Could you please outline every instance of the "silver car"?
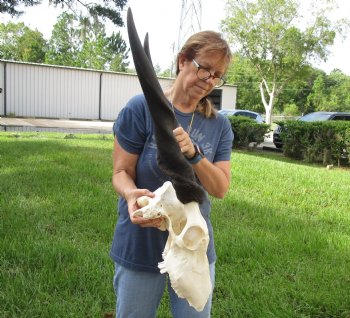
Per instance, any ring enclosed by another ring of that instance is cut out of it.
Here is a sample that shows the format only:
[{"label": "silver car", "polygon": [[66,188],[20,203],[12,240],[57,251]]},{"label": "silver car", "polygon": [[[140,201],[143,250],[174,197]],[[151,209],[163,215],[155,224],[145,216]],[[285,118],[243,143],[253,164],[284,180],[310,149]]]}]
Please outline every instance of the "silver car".
[{"label": "silver car", "polygon": [[218,111],[225,116],[243,116],[248,117],[255,120],[258,123],[264,123],[265,121],[261,115],[259,113],[247,110],[235,109],[223,109]]}]

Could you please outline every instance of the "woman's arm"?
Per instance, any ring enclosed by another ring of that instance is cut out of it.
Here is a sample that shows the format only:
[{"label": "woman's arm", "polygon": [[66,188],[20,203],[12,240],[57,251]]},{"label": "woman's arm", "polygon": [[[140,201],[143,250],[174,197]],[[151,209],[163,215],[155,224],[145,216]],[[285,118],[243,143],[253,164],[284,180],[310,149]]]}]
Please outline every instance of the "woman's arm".
[{"label": "woman's arm", "polygon": [[117,137],[114,140],[113,161],[113,168],[112,183],[115,190],[118,194],[125,198],[128,204],[128,210],[131,222],[139,225],[142,227],[158,227],[162,224],[162,219],[144,219],[141,217],[133,217],[132,215],[134,211],[140,208],[136,201],[139,197],[144,196],[154,197],[153,193],[147,189],[138,189],[135,183],[136,177],[136,167],[139,155],[129,153],[122,148],[118,142]]},{"label": "woman's arm", "polygon": [[204,158],[197,163],[192,165],[195,172],[201,183],[210,195],[212,195],[218,198],[224,198],[225,195],[229,188],[231,176],[230,173],[230,161],[223,161],[212,163],[204,157]]},{"label": "woman's arm", "polygon": [[[192,165],[193,168],[202,185],[209,194],[214,196],[218,198],[223,198],[228,190],[229,188],[231,176],[230,169],[230,161],[222,161],[213,163],[208,160],[205,157],[197,163]],[[181,127],[179,127],[174,130],[174,135],[178,143],[182,153],[188,158],[192,158],[195,153],[194,145],[193,145],[192,141],[186,131]]]}]

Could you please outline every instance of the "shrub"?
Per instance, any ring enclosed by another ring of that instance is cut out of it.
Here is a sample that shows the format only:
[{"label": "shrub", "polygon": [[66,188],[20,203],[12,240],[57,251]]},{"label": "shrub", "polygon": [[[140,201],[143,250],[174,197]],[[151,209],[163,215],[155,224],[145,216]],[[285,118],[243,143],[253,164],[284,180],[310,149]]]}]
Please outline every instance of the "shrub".
[{"label": "shrub", "polygon": [[326,164],[336,163],[339,167],[342,164],[349,164],[350,141],[350,123],[345,121],[308,122],[298,121],[286,121],[284,125],[281,135],[284,144],[283,148],[284,154],[288,157],[305,161]]},{"label": "shrub", "polygon": [[264,137],[269,131],[271,125],[265,124],[261,124],[250,118],[242,116],[228,116],[235,137],[234,138],[233,147],[243,148],[248,149],[250,143],[255,141],[258,145],[264,141]]}]

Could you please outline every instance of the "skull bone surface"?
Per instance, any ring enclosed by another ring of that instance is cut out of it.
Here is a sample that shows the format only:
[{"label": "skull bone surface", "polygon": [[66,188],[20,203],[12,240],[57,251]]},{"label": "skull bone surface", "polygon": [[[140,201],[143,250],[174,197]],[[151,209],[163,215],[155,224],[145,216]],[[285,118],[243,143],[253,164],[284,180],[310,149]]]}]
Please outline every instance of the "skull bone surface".
[{"label": "skull bone surface", "polygon": [[174,290],[180,298],[185,298],[192,307],[199,311],[203,310],[212,290],[210,278],[208,258],[206,254],[209,241],[209,237],[207,225],[201,213],[197,202],[192,202],[185,204],[181,203],[177,198],[176,193],[171,183],[168,181],[155,191],[155,198],[144,197],[140,197],[137,201],[142,208],[134,212],[134,216],[142,216],[148,219],[162,217],[164,220],[159,230],[169,230],[169,236],[163,254],[163,261],[158,264],[161,274],[168,273],[172,286]]}]

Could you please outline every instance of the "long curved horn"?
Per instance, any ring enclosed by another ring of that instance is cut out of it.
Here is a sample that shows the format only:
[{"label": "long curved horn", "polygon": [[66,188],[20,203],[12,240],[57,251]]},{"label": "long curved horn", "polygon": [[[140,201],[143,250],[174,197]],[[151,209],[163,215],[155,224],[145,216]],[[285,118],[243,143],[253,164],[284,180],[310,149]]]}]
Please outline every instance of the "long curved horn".
[{"label": "long curved horn", "polygon": [[131,9],[129,8],[127,14],[127,25],[129,40],[134,62],[135,68],[152,117],[154,122],[155,132],[155,137],[158,150],[158,163],[163,172],[170,177],[176,192],[178,198],[183,204],[194,201],[201,203],[205,197],[205,193],[202,187],[197,183],[195,175],[191,165],[187,161],[182,153],[174,136],[173,131],[177,126],[177,121],[168,101],[163,92],[153,68],[149,51],[148,40],[148,35],[145,41],[145,48],[142,47],[134,22]]},{"label": "long curved horn", "polygon": [[151,65],[153,65],[150,52],[149,43],[149,38],[148,33],[146,33],[144,41],[144,46],[143,44],[144,50],[149,60]]}]

